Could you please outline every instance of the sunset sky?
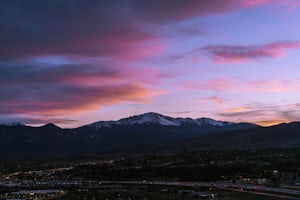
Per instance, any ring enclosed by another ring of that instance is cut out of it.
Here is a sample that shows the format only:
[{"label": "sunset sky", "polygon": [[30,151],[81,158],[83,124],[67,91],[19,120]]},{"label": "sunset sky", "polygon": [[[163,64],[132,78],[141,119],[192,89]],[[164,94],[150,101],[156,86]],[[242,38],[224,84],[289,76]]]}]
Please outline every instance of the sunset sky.
[{"label": "sunset sky", "polygon": [[155,112],[174,117],[189,117],[194,118],[207,117],[221,120],[239,122],[244,121],[267,125],[300,120],[300,0],[47,0],[0,0],[0,122],[9,122],[16,121],[31,125],[39,125],[47,123],[54,123],[62,127],[75,127],[101,120],[114,120],[147,112]]}]

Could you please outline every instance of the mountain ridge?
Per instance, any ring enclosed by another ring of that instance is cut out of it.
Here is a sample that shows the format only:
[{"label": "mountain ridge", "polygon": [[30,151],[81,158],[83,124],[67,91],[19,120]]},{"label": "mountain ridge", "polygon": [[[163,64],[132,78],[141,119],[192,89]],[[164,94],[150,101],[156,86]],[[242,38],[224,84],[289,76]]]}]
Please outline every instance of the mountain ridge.
[{"label": "mountain ridge", "polygon": [[254,124],[246,123],[238,123],[219,121],[213,119],[205,118],[192,119],[190,118],[174,118],[156,113],[143,113],[145,114],[133,116],[115,121],[101,121],[75,128],[61,128],[52,123],[37,127],[33,127],[19,124],[15,124],[0,125],[0,159],[17,159],[62,156],[76,156],[107,153],[108,152],[126,152],[126,149],[131,149],[130,151],[135,153],[150,152],[163,152],[169,149],[180,151],[188,149],[193,150],[220,150],[243,149],[278,148],[300,148],[300,122],[284,123],[268,127],[262,127]]},{"label": "mountain ridge", "polygon": [[[177,126],[190,124],[199,125],[208,125],[223,126],[237,124],[251,124],[255,126],[259,126],[257,124],[246,122],[231,122],[218,120],[210,118],[203,117],[192,119],[194,118],[186,117],[172,117],[164,115],[159,113],[152,112],[148,112],[146,113],[140,114],[127,117],[116,120],[106,120],[96,121],[92,123],[80,126],[80,127],[89,126],[99,126],[100,128],[104,128],[104,127],[108,128],[114,125],[129,125],[144,124],[148,125],[157,123],[161,125],[168,126]],[[27,125],[20,122],[2,122],[4,123],[0,123],[0,125],[9,126],[29,126],[31,125]],[[63,128],[53,123],[48,123],[37,127],[50,126],[54,126],[59,128]],[[75,128],[70,128],[73,129]]]},{"label": "mountain ridge", "polygon": [[[224,126],[236,124],[244,124],[247,122],[237,123],[233,122],[221,121],[209,118],[203,118],[205,117],[193,119],[188,117],[185,118],[177,117],[176,118],[163,115],[158,113],[153,112],[149,112],[143,114],[131,116],[114,121],[113,120],[107,121],[100,121],[87,125],[88,126],[102,128],[109,128],[115,125],[119,125],[122,126],[126,125],[147,124],[145,125],[153,124],[157,123],[158,124],[166,126],[176,126],[187,125],[189,124],[202,126],[209,125],[220,126]],[[252,125],[256,126],[258,125],[254,124]],[[253,124],[251,123],[246,123],[249,124]]]},{"label": "mountain ridge", "polygon": [[146,113],[144,114],[121,119],[117,121],[102,121],[76,128],[67,129],[61,128],[53,124],[47,124],[40,127],[22,126],[12,126],[0,125],[0,158],[33,157],[62,156],[69,156],[107,152],[112,150],[135,145],[154,144],[198,137],[204,135],[216,133],[220,134],[228,131],[244,129],[259,126],[252,124],[235,123],[218,121],[206,118],[193,119],[187,118],[174,118],[155,113]]}]

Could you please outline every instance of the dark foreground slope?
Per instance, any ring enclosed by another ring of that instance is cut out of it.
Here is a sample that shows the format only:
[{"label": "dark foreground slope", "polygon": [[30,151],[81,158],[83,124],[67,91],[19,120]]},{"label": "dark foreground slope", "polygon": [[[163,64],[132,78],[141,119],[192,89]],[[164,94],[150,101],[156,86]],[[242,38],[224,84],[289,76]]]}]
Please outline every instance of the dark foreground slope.
[{"label": "dark foreground slope", "polygon": [[201,141],[202,140],[201,144],[205,147],[218,148],[227,148],[225,149],[236,148],[240,149],[249,148],[255,149],[262,148],[289,148],[300,147],[300,122],[293,122],[288,124],[281,124],[269,127],[260,127],[244,130],[233,131],[222,135],[215,135],[207,138],[209,142],[207,143],[203,142],[203,139],[198,138],[197,141]]},{"label": "dark foreground slope", "polygon": [[150,152],[155,152],[153,153],[162,152],[178,151],[187,150],[226,150],[257,149],[280,148],[300,148],[300,122],[291,122],[293,123],[274,125],[276,126],[264,127],[255,127],[247,129],[230,131],[220,134],[214,134],[204,135],[196,138],[179,140],[175,142],[162,143],[158,145],[153,146],[136,147],[127,149],[128,152],[135,152],[138,147],[139,151]]}]

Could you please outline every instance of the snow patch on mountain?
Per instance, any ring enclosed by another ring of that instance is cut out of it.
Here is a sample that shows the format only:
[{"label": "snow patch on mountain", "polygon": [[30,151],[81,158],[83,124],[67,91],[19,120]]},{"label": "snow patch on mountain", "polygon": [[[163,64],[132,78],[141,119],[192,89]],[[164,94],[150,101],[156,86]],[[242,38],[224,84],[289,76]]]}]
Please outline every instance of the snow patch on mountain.
[{"label": "snow patch on mountain", "polygon": [[195,119],[196,122],[200,125],[208,125],[219,126],[223,126],[235,124],[231,122],[218,121],[213,119],[207,118],[198,118],[200,119]]},{"label": "snow patch on mountain", "polygon": [[141,115],[119,120],[121,123],[122,124],[130,125],[143,124],[159,124],[167,126],[179,126],[182,124],[178,121],[177,121],[173,118],[168,117],[160,115],[161,114],[151,113],[148,113]]}]

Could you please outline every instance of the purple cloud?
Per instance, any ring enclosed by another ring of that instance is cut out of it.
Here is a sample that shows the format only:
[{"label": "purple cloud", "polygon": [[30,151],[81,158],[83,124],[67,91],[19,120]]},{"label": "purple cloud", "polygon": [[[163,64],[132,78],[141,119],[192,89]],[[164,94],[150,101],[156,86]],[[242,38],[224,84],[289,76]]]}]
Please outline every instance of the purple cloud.
[{"label": "purple cloud", "polygon": [[250,60],[264,58],[277,58],[283,56],[287,50],[298,49],[300,48],[300,41],[285,41],[281,42],[276,42],[260,45],[212,45],[206,46],[198,50],[202,51],[209,56],[211,56],[214,61],[224,63],[233,62],[237,62]]}]

